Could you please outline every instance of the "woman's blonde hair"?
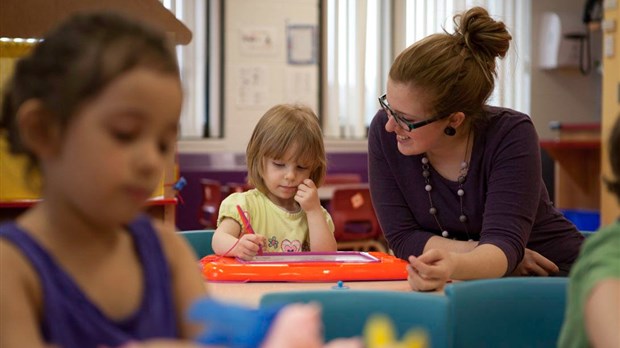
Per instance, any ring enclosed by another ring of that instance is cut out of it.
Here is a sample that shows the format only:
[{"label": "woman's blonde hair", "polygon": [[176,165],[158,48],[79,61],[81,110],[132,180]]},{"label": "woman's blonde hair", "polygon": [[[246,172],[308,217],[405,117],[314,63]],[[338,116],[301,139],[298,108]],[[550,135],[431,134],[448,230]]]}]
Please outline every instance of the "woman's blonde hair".
[{"label": "woman's blonde hair", "polygon": [[472,122],[484,121],[482,110],[493,90],[496,71],[495,59],[506,55],[511,37],[504,23],[492,19],[483,7],[475,7],[454,17],[455,31],[452,35],[447,32],[431,35],[413,44],[398,55],[390,69],[389,76],[392,81],[412,85],[425,91],[425,95],[429,97],[424,108],[436,115],[446,115],[460,111],[471,117]]},{"label": "woman's blonde hair", "polygon": [[264,193],[268,191],[263,180],[264,158],[283,159],[288,149],[294,149],[294,156],[299,163],[311,169],[310,178],[317,186],[321,185],[325,176],[327,165],[322,132],[316,114],[308,107],[300,105],[280,104],[269,109],[261,118],[255,128],[247,147],[246,156],[248,171],[248,182]]}]

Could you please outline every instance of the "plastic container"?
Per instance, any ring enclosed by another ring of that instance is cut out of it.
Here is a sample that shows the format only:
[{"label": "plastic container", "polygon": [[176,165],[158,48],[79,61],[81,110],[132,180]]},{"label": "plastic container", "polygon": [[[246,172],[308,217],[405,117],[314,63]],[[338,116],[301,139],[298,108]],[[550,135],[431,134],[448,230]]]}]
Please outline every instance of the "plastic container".
[{"label": "plastic container", "polygon": [[595,231],[599,228],[600,224],[600,212],[598,211],[585,210],[569,209],[561,209],[561,211],[565,216],[569,220],[574,223],[578,230],[583,231]]}]

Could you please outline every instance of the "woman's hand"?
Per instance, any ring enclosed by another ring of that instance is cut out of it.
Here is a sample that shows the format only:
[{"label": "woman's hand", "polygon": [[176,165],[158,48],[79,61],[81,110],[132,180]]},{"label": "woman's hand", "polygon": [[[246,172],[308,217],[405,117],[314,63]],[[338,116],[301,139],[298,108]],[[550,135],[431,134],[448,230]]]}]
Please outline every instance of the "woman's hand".
[{"label": "woman's hand", "polygon": [[407,267],[408,277],[408,281],[412,289],[416,291],[428,291],[441,290],[450,278],[456,266],[451,254],[448,251],[440,249],[432,249],[417,257],[413,256],[409,256],[409,264]]},{"label": "woman's hand", "polygon": [[310,179],[305,179],[298,187],[298,189],[294,198],[300,205],[303,210],[307,213],[316,209],[320,208],[320,200],[318,194],[318,190],[314,182]]},{"label": "woman's hand", "polygon": [[246,234],[241,235],[237,244],[231,252],[231,254],[244,260],[250,260],[256,256],[262,246],[263,247],[265,244],[265,237],[257,234]]},{"label": "woman's hand", "polygon": [[557,265],[545,257],[538,253],[532,250],[526,248],[525,251],[524,256],[522,260],[512,273],[513,276],[547,276],[555,274],[559,272],[559,269]]}]

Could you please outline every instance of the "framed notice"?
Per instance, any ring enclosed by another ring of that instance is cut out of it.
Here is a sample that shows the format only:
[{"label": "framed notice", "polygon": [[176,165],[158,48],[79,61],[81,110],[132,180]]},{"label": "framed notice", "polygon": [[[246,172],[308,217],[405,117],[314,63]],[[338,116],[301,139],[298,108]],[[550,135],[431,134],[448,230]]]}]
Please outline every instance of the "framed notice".
[{"label": "framed notice", "polygon": [[316,34],[317,30],[315,25],[301,25],[287,25],[287,54],[288,64],[295,65],[308,65],[317,63],[318,48]]}]

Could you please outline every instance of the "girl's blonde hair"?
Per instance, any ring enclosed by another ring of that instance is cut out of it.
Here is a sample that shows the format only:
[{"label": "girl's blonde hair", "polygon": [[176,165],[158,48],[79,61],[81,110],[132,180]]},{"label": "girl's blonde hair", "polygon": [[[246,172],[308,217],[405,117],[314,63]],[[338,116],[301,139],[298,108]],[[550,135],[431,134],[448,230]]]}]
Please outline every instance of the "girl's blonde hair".
[{"label": "girl's blonde hair", "polygon": [[451,34],[447,33],[433,34],[411,45],[396,58],[389,72],[390,79],[395,82],[409,84],[425,91],[428,98],[425,109],[437,115],[448,115],[455,112],[463,112],[470,117],[474,124],[485,121],[482,110],[493,90],[496,71],[495,59],[504,57],[508,50],[511,37],[504,23],[492,19],[483,7],[474,7],[464,13],[454,16],[455,32]]},{"label": "girl's blonde hair", "polygon": [[289,149],[294,149],[294,156],[299,163],[310,168],[310,178],[317,186],[321,185],[325,176],[327,165],[322,132],[316,114],[308,107],[300,105],[280,104],[269,109],[261,118],[255,128],[247,147],[246,156],[248,171],[248,182],[264,193],[268,191],[263,180],[264,158],[282,159]]}]

